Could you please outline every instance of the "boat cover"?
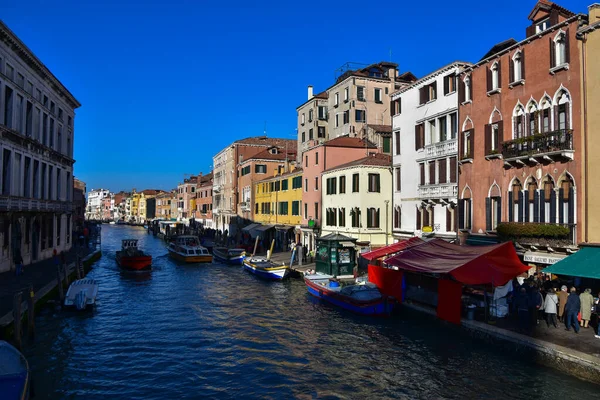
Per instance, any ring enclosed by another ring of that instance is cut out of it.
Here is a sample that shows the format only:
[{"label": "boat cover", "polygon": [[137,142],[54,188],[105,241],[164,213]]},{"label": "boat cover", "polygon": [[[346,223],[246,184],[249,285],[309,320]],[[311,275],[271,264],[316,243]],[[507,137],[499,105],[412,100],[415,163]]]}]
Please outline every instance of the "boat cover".
[{"label": "boat cover", "polygon": [[404,250],[417,244],[423,243],[423,240],[417,237],[412,237],[412,238],[401,241],[363,254],[360,255],[369,261],[394,254]]},{"label": "boat cover", "polygon": [[374,300],[381,298],[381,294],[377,286],[372,283],[365,283],[367,284],[354,285],[346,286],[341,289],[340,294],[351,297],[357,300],[363,301],[367,301]]},{"label": "boat cover", "polygon": [[400,253],[385,260],[386,264],[408,271],[438,274],[448,274],[461,283],[470,285],[489,284],[496,286],[501,286],[520,274],[531,268],[520,261],[512,242],[506,242],[501,244],[488,246],[461,246],[449,243],[440,239],[434,239],[411,247]]}]

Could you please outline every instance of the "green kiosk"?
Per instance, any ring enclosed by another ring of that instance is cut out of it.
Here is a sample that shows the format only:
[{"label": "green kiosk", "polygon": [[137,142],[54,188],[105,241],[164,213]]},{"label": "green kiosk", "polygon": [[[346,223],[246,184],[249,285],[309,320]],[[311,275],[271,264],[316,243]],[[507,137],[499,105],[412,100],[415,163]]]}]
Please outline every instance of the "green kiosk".
[{"label": "green kiosk", "polygon": [[357,239],[334,233],[316,239],[317,244],[316,261],[316,271],[322,273],[335,276],[352,275],[356,260],[356,256],[355,243]]}]

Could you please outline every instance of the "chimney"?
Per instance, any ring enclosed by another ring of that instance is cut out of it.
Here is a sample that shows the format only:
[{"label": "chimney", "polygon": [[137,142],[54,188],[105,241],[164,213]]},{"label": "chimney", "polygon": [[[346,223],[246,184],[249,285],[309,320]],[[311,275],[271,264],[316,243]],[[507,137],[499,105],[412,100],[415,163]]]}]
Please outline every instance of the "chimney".
[{"label": "chimney", "polygon": [[594,3],[588,7],[589,19],[589,24],[595,23],[597,19],[600,19],[600,4],[598,3]]},{"label": "chimney", "polygon": [[313,87],[314,86],[310,85],[308,87],[308,100],[312,99],[313,97]]}]

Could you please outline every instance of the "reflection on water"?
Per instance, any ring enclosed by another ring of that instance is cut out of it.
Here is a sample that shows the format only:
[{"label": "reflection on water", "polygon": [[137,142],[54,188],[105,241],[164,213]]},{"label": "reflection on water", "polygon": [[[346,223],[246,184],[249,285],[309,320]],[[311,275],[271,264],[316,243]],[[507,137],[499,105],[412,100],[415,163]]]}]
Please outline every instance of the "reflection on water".
[{"label": "reflection on water", "polygon": [[[236,267],[213,265],[184,266],[173,263],[166,254],[165,244],[139,228],[103,225],[103,256],[89,276],[101,282],[96,310],[90,314],[70,313],[49,309],[43,310],[36,322],[38,337],[26,350],[35,378],[36,399],[105,398],[133,399],[223,398],[448,398],[571,398],[575,395],[585,399],[597,397],[597,388],[523,359],[517,355],[489,349],[489,345],[473,340],[461,331],[417,314],[404,312],[390,319],[374,319],[352,315],[323,304],[309,296],[302,281],[264,282]],[[139,246],[153,256],[152,272],[126,273],[117,268],[114,257],[122,238],[139,237]]]}]

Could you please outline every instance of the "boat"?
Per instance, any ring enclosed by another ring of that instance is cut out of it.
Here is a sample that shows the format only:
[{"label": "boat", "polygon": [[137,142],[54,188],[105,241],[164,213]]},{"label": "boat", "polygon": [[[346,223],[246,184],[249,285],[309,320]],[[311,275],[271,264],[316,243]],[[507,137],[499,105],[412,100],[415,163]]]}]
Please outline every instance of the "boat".
[{"label": "boat", "polygon": [[127,223],[123,220],[119,220],[115,223],[118,225],[126,225]]},{"label": "boat", "polygon": [[283,263],[276,263],[264,257],[254,257],[245,257],[243,263],[244,269],[264,279],[273,280],[282,280],[287,277],[290,271],[289,267]]},{"label": "boat", "polygon": [[376,285],[370,282],[351,283],[345,285],[330,275],[317,273],[305,275],[304,278],[308,292],[312,295],[329,303],[358,314],[373,316],[389,316],[396,305],[396,300],[392,297],[384,295],[380,292]]},{"label": "boat", "polygon": [[81,279],[75,281],[70,285],[64,300],[64,305],[67,307],[74,307],[78,310],[85,310],[88,306],[92,306],[95,304],[98,291],[98,283],[92,279]]},{"label": "boat", "polygon": [[152,257],[139,250],[137,246],[138,240],[136,239],[124,239],[122,242],[122,246],[121,250],[116,252],[116,258],[117,264],[122,268],[137,271],[151,268],[150,267],[152,262]]},{"label": "boat", "polygon": [[231,265],[243,265],[243,262],[246,255],[245,249],[237,248],[233,249],[229,249],[225,247],[214,247],[213,250],[213,256],[215,260],[224,263]]},{"label": "boat", "polygon": [[8,400],[24,400],[29,398],[29,387],[30,381],[29,366],[25,357],[14,347],[5,341],[0,340],[0,366],[0,398]]},{"label": "boat", "polygon": [[114,225],[117,223],[115,221],[111,221],[110,220],[109,225]]},{"label": "boat", "polygon": [[213,256],[211,255],[206,247],[200,245],[200,241],[197,236],[187,235],[177,236],[169,245],[168,248],[169,255],[177,261],[188,263],[211,263]]}]

